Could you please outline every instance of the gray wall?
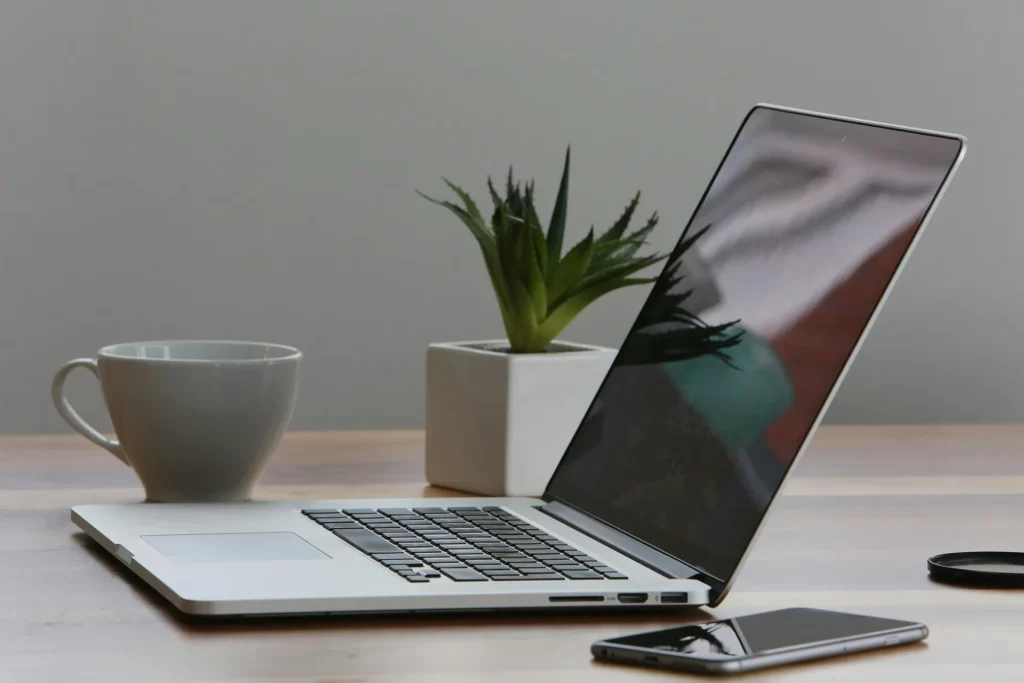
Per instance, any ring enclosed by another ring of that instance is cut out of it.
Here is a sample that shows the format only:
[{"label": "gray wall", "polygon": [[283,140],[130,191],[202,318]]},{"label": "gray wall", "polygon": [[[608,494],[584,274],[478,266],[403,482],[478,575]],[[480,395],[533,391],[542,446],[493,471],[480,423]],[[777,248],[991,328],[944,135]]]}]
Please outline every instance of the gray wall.
[{"label": "gray wall", "polygon": [[[746,108],[761,100],[961,132],[973,139],[966,162],[829,416],[843,422],[998,422],[1024,419],[1024,327],[1018,314],[1024,285],[1020,216],[1024,162],[1019,34],[1024,5],[1014,2],[772,2],[407,0],[374,2],[293,0],[0,0],[0,433],[64,430],[48,401],[48,380],[59,363],[113,341],[165,337],[253,338],[295,344],[307,353],[294,426],[301,428],[413,427],[422,424],[423,356],[428,341],[491,337],[501,330],[477,251],[463,228],[413,194],[414,187],[440,193],[442,172],[482,196],[484,173],[502,174],[508,162],[536,177],[545,204],[551,200],[563,146],[572,142],[575,162],[569,217],[578,237],[590,223],[606,224],[636,188],[644,189],[644,207],[664,216],[655,247],[671,245]],[[611,295],[583,315],[565,336],[578,341],[617,344],[642,298],[636,291]],[[87,377],[76,377],[71,392],[91,418],[101,413],[97,389]]]}]

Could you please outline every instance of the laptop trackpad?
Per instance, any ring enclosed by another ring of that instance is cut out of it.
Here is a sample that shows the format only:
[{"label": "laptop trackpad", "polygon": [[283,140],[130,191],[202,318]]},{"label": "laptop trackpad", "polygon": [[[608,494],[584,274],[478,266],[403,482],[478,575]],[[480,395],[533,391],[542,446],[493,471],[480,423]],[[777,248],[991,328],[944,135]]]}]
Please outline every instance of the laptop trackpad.
[{"label": "laptop trackpad", "polygon": [[330,557],[297,535],[291,532],[257,532],[253,533],[233,533],[150,535],[140,537],[173,562],[243,562],[266,561],[317,560],[331,559]]}]

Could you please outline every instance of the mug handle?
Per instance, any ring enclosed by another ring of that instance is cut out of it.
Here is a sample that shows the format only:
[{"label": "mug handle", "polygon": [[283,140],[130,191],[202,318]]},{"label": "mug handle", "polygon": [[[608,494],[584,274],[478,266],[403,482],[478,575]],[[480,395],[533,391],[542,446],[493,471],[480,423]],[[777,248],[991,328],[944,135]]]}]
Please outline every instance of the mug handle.
[{"label": "mug handle", "polygon": [[97,360],[89,358],[81,358],[69,361],[60,368],[53,379],[51,390],[52,399],[57,411],[73,429],[95,444],[107,450],[124,463],[130,466],[124,451],[119,442],[108,439],[92,426],[85,422],[69,403],[64,391],[66,379],[72,370],[80,367],[88,369],[99,380]]}]

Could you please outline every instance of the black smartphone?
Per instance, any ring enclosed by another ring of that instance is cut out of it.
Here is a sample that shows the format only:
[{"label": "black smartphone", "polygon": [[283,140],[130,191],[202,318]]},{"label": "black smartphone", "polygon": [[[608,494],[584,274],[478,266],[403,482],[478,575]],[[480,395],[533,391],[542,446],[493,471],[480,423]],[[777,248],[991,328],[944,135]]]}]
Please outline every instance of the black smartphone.
[{"label": "black smartphone", "polygon": [[808,608],[791,608],[718,621],[690,625],[597,641],[592,646],[592,654],[599,660],[674,669],[693,673],[730,674],[920,641],[929,635],[927,627],[919,623]]}]

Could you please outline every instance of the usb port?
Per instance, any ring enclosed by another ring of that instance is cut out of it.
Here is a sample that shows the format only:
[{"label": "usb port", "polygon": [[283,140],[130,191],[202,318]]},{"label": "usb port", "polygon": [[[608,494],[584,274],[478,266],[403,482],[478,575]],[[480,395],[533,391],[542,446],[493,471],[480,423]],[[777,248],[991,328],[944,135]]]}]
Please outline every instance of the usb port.
[{"label": "usb port", "polygon": [[683,604],[688,603],[688,593],[661,593],[660,598],[660,603],[671,604]]},{"label": "usb port", "polygon": [[617,597],[620,603],[638,604],[647,602],[648,598],[647,593],[619,593]]}]

